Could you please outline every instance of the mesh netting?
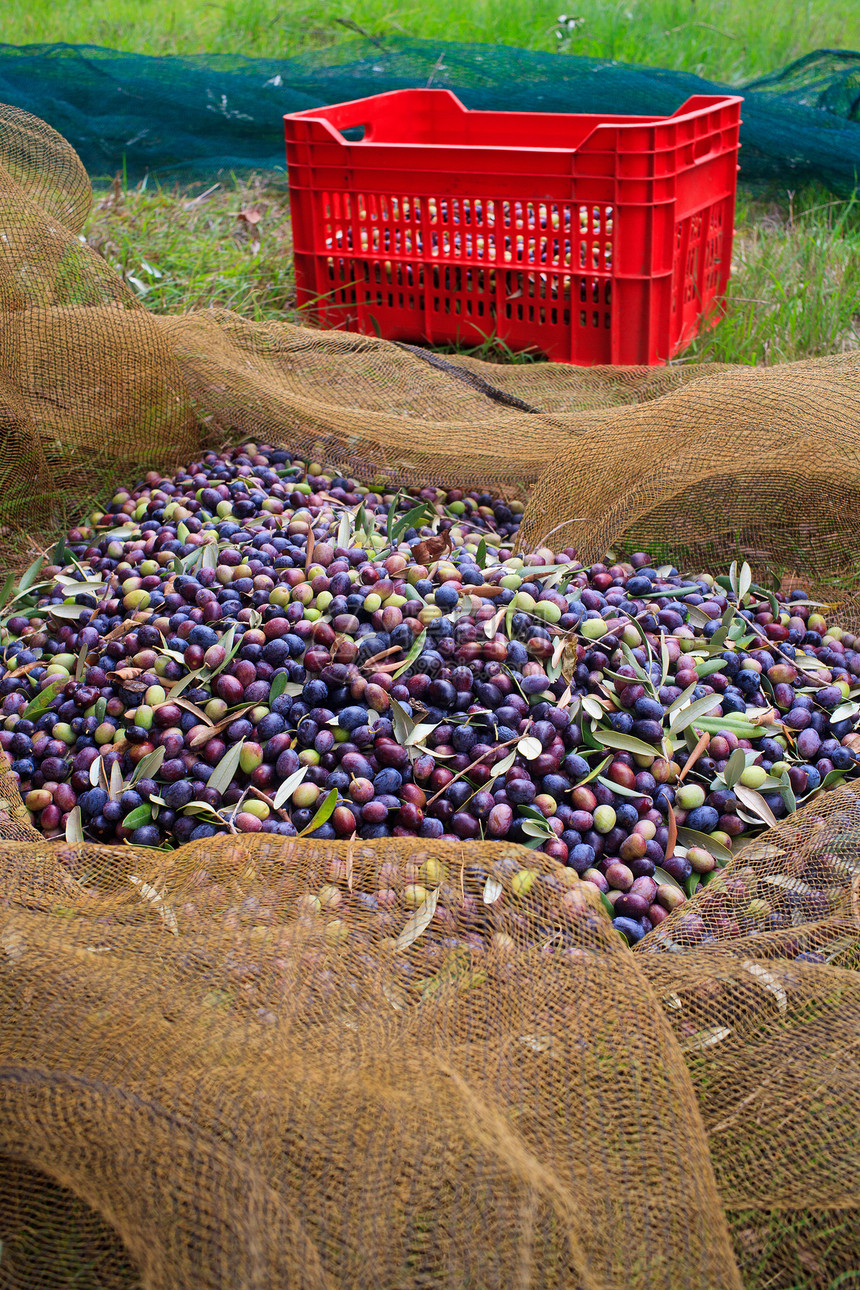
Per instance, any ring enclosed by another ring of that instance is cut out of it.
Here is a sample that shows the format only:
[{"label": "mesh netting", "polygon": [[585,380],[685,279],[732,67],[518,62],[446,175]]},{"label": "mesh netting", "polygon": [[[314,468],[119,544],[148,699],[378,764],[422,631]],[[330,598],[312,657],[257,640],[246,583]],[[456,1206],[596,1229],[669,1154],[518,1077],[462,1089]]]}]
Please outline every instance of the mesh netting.
[{"label": "mesh netting", "polygon": [[[610,926],[596,891],[548,857],[515,845],[386,837],[381,843],[242,835],[189,844],[172,851],[48,842],[31,828],[12,775],[0,782],[3,871],[0,893],[0,1284],[12,1287],[481,1287],[842,1287],[860,1284],[857,1230],[860,1007],[860,804],[856,785],[826,793],[757,839],[632,952]],[[108,489],[155,464],[163,471],[207,443],[256,435],[371,478],[529,491],[523,542],[569,543],[557,527],[573,520],[584,558],[630,532],[721,561],[741,548],[753,565],[784,568],[816,584],[837,575],[849,596],[857,554],[857,360],[850,357],[773,369],[623,371],[434,360],[382,341],[246,322],[228,313],[151,318],[78,236],[86,187],[76,156],[40,123],[4,109],[0,265],[3,543],[7,565],[17,568]]]},{"label": "mesh netting", "polygon": [[[361,39],[298,55],[251,59],[234,53],[155,57],[91,46],[57,45],[0,46],[0,98],[44,118],[74,144],[92,177],[110,178],[120,171],[135,181],[152,172],[166,182],[175,178],[203,180],[254,170],[284,171],[283,114],[406,88],[450,88],[469,109],[670,116],[691,95],[738,91],[686,71],[621,63],[613,59],[540,52],[499,45],[417,39],[397,34],[380,39]],[[848,196],[855,190],[860,163],[859,52],[821,48],[745,86],[740,161],[742,180],[758,185],[774,183],[786,188],[814,179]]]}]

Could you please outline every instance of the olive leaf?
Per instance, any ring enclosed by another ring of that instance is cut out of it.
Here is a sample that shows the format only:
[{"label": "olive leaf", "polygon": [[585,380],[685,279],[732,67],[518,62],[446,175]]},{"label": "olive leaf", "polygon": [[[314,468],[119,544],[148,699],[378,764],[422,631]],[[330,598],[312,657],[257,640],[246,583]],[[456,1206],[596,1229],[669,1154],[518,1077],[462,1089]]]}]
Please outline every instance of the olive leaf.
[{"label": "olive leaf", "polygon": [[334,788],[329,792],[309,823],[297,836],[301,837],[306,836],[327,822],[337,805],[338,790]]},{"label": "olive leaf", "polygon": [[670,704],[666,711],[671,720],[672,715],[680,710],[692,697],[697,683],[695,682],[685,688],[683,692]]},{"label": "olive leaf", "polygon": [[210,679],[214,678],[228,666],[242,645],[242,636],[237,641],[235,638],[235,626],[231,624],[222,637],[219,643],[225,648],[226,652],[225,658],[219,665],[212,669]]},{"label": "olive leaf", "polygon": [[797,808],[796,799],[787,770],[781,777],[779,791],[785,804],[787,812],[791,815]]},{"label": "olive leaf", "polygon": [[552,839],[556,836],[552,829],[545,823],[541,824],[534,820],[527,820],[521,824],[522,832],[527,836],[544,840]]},{"label": "olive leaf", "polygon": [[496,635],[499,630],[502,620],[505,616],[509,606],[504,606],[496,612],[493,617],[484,624],[484,633],[486,638],[491,640]]},{"label": "olive leaf", "polygon": [[400,517],[393,526],[393,540],[395,545],[399,545],[402,538],[409,528],[431,527],[434,531],[440,517],[428,503],[422,503],[413,507]]},{"label": "olive leaf", "polygon": [[612,670],[607,667],[603,667],[601,675],[618,685],[628,686],[635,683],[633,678],[628,677]]},{"label": "olive leaf", "polygon": [[440,889],[438,887],[431,891],[422,903],[413,912],[409,917],[403,929],[394,944],[394,950],[399,951],[405,949],[412,945],[425,930],[434,916],[438,901]]},{"label": "olive leaf", "polygon": [[683,888],[680,883],[667,872],[659,866],[655,866],[654,875],[654,879],[658,884],[670,886],[684,894]]},{"label": "olive leaf", "polygon": [[389,696],[392,715],[392,722],[395,738],[400,744],[405,746],[409,737],[415,728],[415,722],[399,701],[392,696]]},{"label": "olive leaf", "polygon": [[122,825],[127,828],[133,830],[146,824],[150,821],[152,814],[151,807],[147,802],[133,809],[123,818]]},{"label": "olive leaf", "polygon": [[[637,678],[640,682],[648,687],[652,687],[652,679],[649,673],[641,666],[628,645],[622,641],[620,647],[622,653],[627,663],[633,668]],[[648,643],[643,630],[643,638],[648,645]],[[636,626],[641,630],[641,624],[636,623]]]},{"label": "olive leaf", "polygon": [[593,751],[602,752],[604,747],[596,738],[591,727],[588,723],[583,722],[581,726],[582,741],[588,750]]},{"label": "olive leaf", "polygon": [[154,777],[161,765],[165,756],[165,746],[159,746],[140,760],[137,764],[130,783],[131,788],[142,779]]},{"label": "olive leaf", "polygon": [[689,584],[676,587],[673,586],[656,589],[649,592],[640,593],[636,598],[645,601],[650,599],[665,598],[675,598],[684,597],[688,595],[700,593],[700,587],[696,584]]},{"label": "olive leaf", "polygon": [[650,796],[634,788],[630,788],[624,785],[619,784],[601,775],[597,775],[597,782],[608,788],[614,793],[624,796],[637,799],[645,798],[650,801]]},{"label": "olive leaf", "polygon": [[239,763],[242,748],[245,741],[243,737],[239,742],[227,750],[215,767],[207,783],[207,787],[213,789],[222,795],[230,786]]},{"label": "olive leaf", "polygon": [[122,794],[124,787],[123,776],[118,759],[112,763],[110,772],[109,785],[109,796],[112,801],[118,800]]},{"label": "olive leaf", "polygon": [[731,1029],[723,1026],[714,1026],[698,1032],[680,1044],[681,1051],[700,1050],[714,1045],[730,1037],[732,1033]]},{"label": "olive leaf", "polygon": [[350,520],[350,515],[348,510],[344,509],[339,522],[336,537],[336,546],[346,549],[349,548],[352,535],[352,530]]},{"label": "olive leaf", "polygon": [[708,644],[708,649],[709,655],[714,655],[722,651],[728,638],[729,632],[729,627],[722,625],[715,631]]},{"label": "olive leaf", "polygon": [[740,748],[735,748],[730,756],[723,772],[723,778],[727,788],[731,790],[740,778],[746,766],[746,759],[744,749]]},{"label": "olive leaf", "polygon": [[[251,709],[255,705],[249,704],[243,704],[228,710],[227,714],[217,723],[213,723],[205,714],[200,713],[204,718],[205,728],[197,731],[189,741],[189,746],[192,750],[203,746],[226,729],[234,721],[238,719]],[[178,701],[181,705],[183,700]]]},{"label": "olive leaf", "polygon": [[842,783],[846,776],[847,771],[833,769],[825,776],[821,783],[820,788],[825,789],[830,788],[838,784]]},{"label": "olive leaf", "polygon": [[367,511],[363,502],[360,503],[356,513],[356,528],[362,532],[367,537],[371,536],[374,529],[373,520]]},{"label": "olive leaf", "polygon": [[660,687],[665,686],[669,675],[671,662],[668,650],[668,646],[665,635],[661,634],[660,641],[661,663],[661,676]]},{"label": "olive leaf", "polygon": [[725,659],[713,659],[703,660],[697,663],[695,668],[697,676],[701,679],[725,669],[726,665]]},{"label": "olive leaf", "polygon": [[86,668],[86,662],[89,649],[88,645],[82,645],[79,651],[76,662],[74,677],[75,681],[79,682],[83,679]]},{"label": "olive leaf", "polygon": [[436,728],[441,722],[434,722],[430,723],[420,723],[416,724],[411,732],[405,745],[407,749],[424,746],[424,741]]},{"label": "olive leaf", "polygon": [[605,717],[606,712],[602,704],[599,703],[597,699],[590,695],[584,695],[581,701],[583,711],[593,720],[600,721]]},{"label": "olive leaf", "polygon": [[[225,823],[225,818],[207,803],[200,801],[192,801],[185,806],[182,810],[183,815],[192,817],[201,816],[206,817],[212,823],[223,827]],[[156,800],[154,796],[151,800]]]},{"label": "olive leaf", "polygon": [[672,735],[680,733],[698,721],[700,717],[705,716],[721,703],[722,696],[718,693],[703,696],[703,697],[690,703],[689,707],[676,711],[670,721],[670,731]]},{"label": "olive leaf", "polygon": [[300,683],[290,681],[287,672],[279,672],[274,677],[271,684],[269,699],[269,707],[278,698],[285,693],[290,697],[297,697],[301,694],[303,687]]},{"label": "olive leaf", "polygon": [[208,668],[204,666],[193,670],[180,680],[172,685],[170,689],[170,695],[172,701],[177,697],[196,680],[201,679],[208,679],[210,674]]},{"label": "olive leaf", "polygon": [[[135,522],[130,520],[127,524],[105,531],[100,531],[99,534],[100,539],[105,539],[109,541],[115,539],[127,540],[134,539],[140,536],[140,531],[138,526]],[[62,564],[66,562],[61,553],[59,556],[55,550],[52,562],[56,564]],[[60,543],[57,544],[59,549]]]},{"label": "olive leaf", "polygon": [[387,512],[386,521],[386,536],[390,544],[393,543],[394,527],[396,515],[403,493],[398,489]]},{"label": "olive leaf", "polygon": [[15,585],[14,574],[9,574],[6,579],[0,592],[0,606],[5,607],[7,600]]},{"label": "olive leaf", "polygon": [[518,573],[523,578],[528,578],[532,576],[541,576],[556,573],[563,571],[564,567],[554,564],[545,564],[541,565],[524,566],[519,568]]},{"label": "olive leaf", "polygon": [[532,820],[542,824],[546,824],[546,819],[539,809],[531,805],[523,804],[518,806],[519,813]]},{"label": "olive leaf", "polygon": [[516,750],[509,753],[499,761],[492,765],[493,778],[496,778],[507,773],[513,766],[516,759]]},{"label": "olive leaf", "polygon": [[733,790],[737,798],[759,819],[771,827],[778,827],[778,822],[771,809],[760,793],[737,782]]},{"label": "olive leaf", "polygon": [[759,596],[764,598],[768,601],[770,608],[775,620],[778,621],[781,613],[785,610],[779,606],[774,592],[763,587],[753,581],[750,585],[750,590]]},{"label": "olive leaf", "polygon": [[[49,562],[55,565],[62,566],[68,562],[67,558],[70,554],[66,546],[64,537],[61,535],[58,539],[51,554]],[[111,534],[101,533],[99,537],[106,537],[110,538]],[[4,596],[0,594],[0,604],[3,603]],[[126,531],[122,531],[124,536]]]},{"label": "olive leaf", "polygon": [[611,755],[604,758],[604,760],[591,769],[588,775],[577,781],[577,787],[585,785],[599,777],[600,774],[612,760]]},{"label": "olive leaf", "polygon": [[17,587],[17,595],[20,595],[30,589],[36,581],[41,570],[44,564],[44,556],[39,555],[32,563],[20,578]]},{"label": "olive leaf", "polygon": [[198,564],[202,561],[203,553],[203,546],[195,548],[191,553],[181,558],[180,562],[180,568],[177,572],[189,573]]},{"label": "olive leaf", "polygon": [[84,610],[84,606],[63,602],[62,603],[52,604],[47,607],[47,613],[53,618],[61,620],[77,621]]},{"label": "olive leaf", "polygon": [[541,743],[536,737],[526,735],[519,740],[516,746],[517,750],[522,756],[528,760],[534,760],[542,754],[543,748]]},{"label": "olive leaf", "polygon": [[716,859],[728,862],[733,859],[732,853],[728,848],[707,833],[678,825],[678,840],[681,845],[687,848],[694,847],[702,847],[710,852]]},{"label": "olive leaf", "polygon": [[[181,709],[195,715],[202,724],[214,728],[215,724],[205,711],[189,700],[182,698],[174,699],[171,697],[156,705],[156,709],[175,703]],[[248,707],[254,706],[249,704]]]},{"label": "olive leaf", "polygon": [[179,927],[175,914],[170,906],[165,901],[166,890],[164,889],[159,893],[154,887],[135,876],[130,876],[129,880],[140,892],[145,899],[154,905],[162,920],[171,932],[178,935]]},{"label": "olive leaf", "polygon": [[516,612],[516,597],[510,601],[507,607],[505,615],[505,633],[508,638],[513,638],[513,629],[512,620]]},{"label": "olive leaf", "polygon": [[[767,732],[767,728],[744,719],[734,713],[717,716],[707,715],[699,718],[696,723],[702,730],[712,734],[729,731],[739,738],[753,738]],[[774,731],[778,731],[779,727],[773,726]]]},{"label": "olive leaf", "polygon": [[404,661],[397,670],[392,673],[392,680],[396,679],[400,676],[412,665],[422,652],[427,638],[427,631],[426,627],[415,639]]},{"label": "olive leaf", "polygon": [[47,711],[52,703],[65,687],[67,681],[59,679],[52,682],[37,694],[25,708],[21,715],[21,719],[32,721],[37,719]]},{"label": "olive leaf", "polygon": [[563,664],[561,655],[557,656],[554,654],[552,658],[546,665],[546,670],[549,683],[552,684],[561,677],[563,669]]},{"label": "olive leaf", "polygon": [[494,904],[502,895],[504,890],[503,885],[495,876],[489,875],[486,880],[483,895],[483,903],[488,904]]},{"label": "olive leaf", "polygon": [[76,805],[69,814],[66,825],[65,832],[65,838],[68,843],[75,845],[82,844],[84,840],[81,811],[80,807]]},{"label": "olive leaf", "polygon": [[738,599],[740,603],[743,603],[752,585],[752,576],[750,567],[748,563],[744,562],[741,568],[738,578]]},{"label": "olive leaf", "polygon": [[709,615],[705,614],[698,606],[692,604],[687,607],[686,618],[687,624],[693,627],[704,628],[712,621]]},{"label": "olive leaf", "polygon": [[626,752],[653,757],[657,756],[657,748],[633,736],[619,732],[599,729],[592,732],[596,740],[607,747]]}]

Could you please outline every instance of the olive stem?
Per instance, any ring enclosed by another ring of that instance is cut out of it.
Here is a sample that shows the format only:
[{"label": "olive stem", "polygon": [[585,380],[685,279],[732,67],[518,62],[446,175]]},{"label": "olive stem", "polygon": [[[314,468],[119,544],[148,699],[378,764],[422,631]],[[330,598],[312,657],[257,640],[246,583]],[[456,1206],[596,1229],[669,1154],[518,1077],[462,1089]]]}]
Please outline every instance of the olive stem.
[{"label": "olive stem", "polygon": [[[478,758],[469,765],[459,772],[446,784],[435,793],[432,797],[427,800],[426,805],[430,805],[455,782],[464,776],[477,765],[481,764],[482,758]],[[526,734],[532,723],[529,721],[524,731],[513,738],[503,743],[496,745],[497,748],[504,748],[520,741]]]}]

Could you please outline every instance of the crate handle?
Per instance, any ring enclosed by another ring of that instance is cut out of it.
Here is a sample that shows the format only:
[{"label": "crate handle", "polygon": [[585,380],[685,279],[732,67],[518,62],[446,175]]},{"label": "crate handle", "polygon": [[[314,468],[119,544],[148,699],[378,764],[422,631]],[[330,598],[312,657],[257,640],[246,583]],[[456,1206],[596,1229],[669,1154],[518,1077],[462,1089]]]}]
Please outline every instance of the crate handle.
[{"label": "crate handle", "polygon": [[698,165],[715,156],[720,154],[719,138],[711,137],[702,137],[695,140],[693,144],[693,164]]},{"label": "crate handle", "polygon": [[373,134],[373,121],[363,116],[368,106],[366,102],[355,102],[336,106],[332,109],[321,111],[320,116],[323,122],[332,130],[338,133],[348,142],[369,141]]},{"label": "crate handle", "polygon": [[370,138],[371,134],[371,123],[365,122],[359,124],[348,126],[345,125],[337,127],[339,132],[346,141],[351,142],[359,142]]}]

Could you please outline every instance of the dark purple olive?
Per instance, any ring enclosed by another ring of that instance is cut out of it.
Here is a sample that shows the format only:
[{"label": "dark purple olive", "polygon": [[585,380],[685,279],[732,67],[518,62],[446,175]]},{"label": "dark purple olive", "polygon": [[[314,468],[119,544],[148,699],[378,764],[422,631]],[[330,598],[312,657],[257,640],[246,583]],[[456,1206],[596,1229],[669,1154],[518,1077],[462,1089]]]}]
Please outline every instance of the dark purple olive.
[{"label": "dark purple olive", "polygon": [[643,938],[646,933],[646,929],[642,921],[622,916],[613,918],[613,925],[615,929],[623,935],[630,945],[635,944]]},{"label": "dark purple olive", "polygon": [[615,902],[614,907],[616,915],[638,920],[647,915],[649,907],[652,902],[641,895],[632,892],[622,893]]},{"label": "dark purple olive", "polygon": [[661,866],[670,877],[674,878],[677,882],[682,883],[686,881],[690,876],[692,872],[692,868],[688,861],[683,857],[673,855],[664,859]]}]

